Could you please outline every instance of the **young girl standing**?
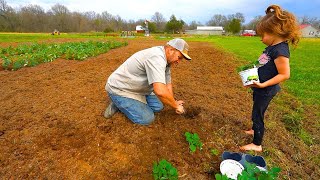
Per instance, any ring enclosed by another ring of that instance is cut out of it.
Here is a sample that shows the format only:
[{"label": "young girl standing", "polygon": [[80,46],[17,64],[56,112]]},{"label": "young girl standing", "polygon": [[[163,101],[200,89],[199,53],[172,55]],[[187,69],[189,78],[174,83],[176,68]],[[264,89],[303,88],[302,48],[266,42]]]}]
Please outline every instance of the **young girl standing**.
[{"label": "young girl standing", "polygon": [[264,114],[270,102],[280,89],[279,83],[289,79],[290,75],[290,68],[289,63],[290,53],[288,43],[296,47],[299,41],[300,35],[300,30],[297,22],[295,16],[291,13],[282,9],[277,5],[271,5],[265,10],[266,14],[262,19],[257,26],[257,34],[261,37],[261,41],[267,46],[259,58],[259,64],[258,73],[260,82],[256,82],[250,86],[253,90],[253,103],[252,118],[253,124],[251,129],[244,132],[254,136],[251,144],[240,147],[241,150],[252,150],[260,152],[262,151],[262,146],[261,146],[265,128],[264,127]]}]

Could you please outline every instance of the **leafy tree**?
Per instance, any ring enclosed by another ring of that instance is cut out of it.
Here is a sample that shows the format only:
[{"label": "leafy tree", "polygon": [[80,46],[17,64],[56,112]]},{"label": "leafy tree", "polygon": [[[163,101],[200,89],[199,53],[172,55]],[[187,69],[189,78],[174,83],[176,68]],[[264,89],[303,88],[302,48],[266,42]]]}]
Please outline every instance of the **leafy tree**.
[{"label": "leafy tree", "polygon": [[166,32],[174,34],[178,32],[181,33],[182,31],[182,29],[185,23],[183,20],[177,20],[175,16],[173,15],[172,15],[166,25]]},{"label": "leafy tree", "polygon": [[149,22],[148,24],[148,28],[150,33],[153,32],[157,32],[157,30],[156,23],[153,22]]},{"label": "leafy tree", "polygon": [[[153,22],[148,21],[148,28],[149,32],[156,32],[156,28],[157,30],[156,25],[154,22]],[[140,24],[143,28],[146,28],[146,24],[145,21],[147,20],[141,20],[143,19],[139,20]]]},{"label": "leafy tree", "polygon": [[227,25],[225,29],[227,30],[225,31],[231,32],[233,34],[239,33],[241,29],[241,24],[239,19],[232,19]]}]

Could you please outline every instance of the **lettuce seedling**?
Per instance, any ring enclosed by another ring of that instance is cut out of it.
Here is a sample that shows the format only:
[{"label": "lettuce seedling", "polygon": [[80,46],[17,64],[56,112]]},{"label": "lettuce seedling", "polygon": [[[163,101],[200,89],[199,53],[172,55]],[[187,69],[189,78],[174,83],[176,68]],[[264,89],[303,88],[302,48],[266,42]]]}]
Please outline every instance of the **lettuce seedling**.
[{"label": "lettuce seedling", "polygon": [[196,151],[197,147],[201,150],[202,150],[203,143],[201,142],[199,137],[197,133],[191,134],[193,133],[187,132],[186,131],[185,135],[187,142],[188,140],[190,150],[192,153]]},{"label": "lettuce seedling", "polygon": [[153,165],[153,174],[154,180],[163,180],[167,179],[172,180],[178,180],[178,173],[177,169],[168,162],[166,160],[162,159],[159,163],[154,162]]}]

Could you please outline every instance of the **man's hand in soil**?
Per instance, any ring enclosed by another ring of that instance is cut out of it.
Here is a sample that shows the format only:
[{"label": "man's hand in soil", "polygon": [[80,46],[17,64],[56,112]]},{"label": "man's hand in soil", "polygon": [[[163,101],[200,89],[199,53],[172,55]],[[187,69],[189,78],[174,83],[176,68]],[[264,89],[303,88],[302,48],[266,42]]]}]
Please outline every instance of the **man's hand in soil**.
[{"label": "man's hand in soil", "polygon": [[176,108],[176,113],[179,114],[183,114],[185,112],[184,108],[182,104],[179,104],[177,110]]}]

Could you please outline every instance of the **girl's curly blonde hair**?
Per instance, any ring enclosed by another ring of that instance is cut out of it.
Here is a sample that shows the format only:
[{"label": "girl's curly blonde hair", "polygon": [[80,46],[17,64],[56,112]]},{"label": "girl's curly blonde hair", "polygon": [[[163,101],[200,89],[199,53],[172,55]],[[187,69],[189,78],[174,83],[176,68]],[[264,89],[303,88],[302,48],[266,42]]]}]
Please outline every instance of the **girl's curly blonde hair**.
[{"label": "girl's curly blonde hair", "polygon": [[265,10],[266,14],[260,21],[257,25],[256,30],[257,30],[257,34],[261,36],[264,34],[262,33],[267,33],[276,35],[285,39],[295,47],[296,47],[300,39],[301,33],[298,23],[294,15],[288,11],[282,10],[280,6],[276,5],[271,5]]}]

